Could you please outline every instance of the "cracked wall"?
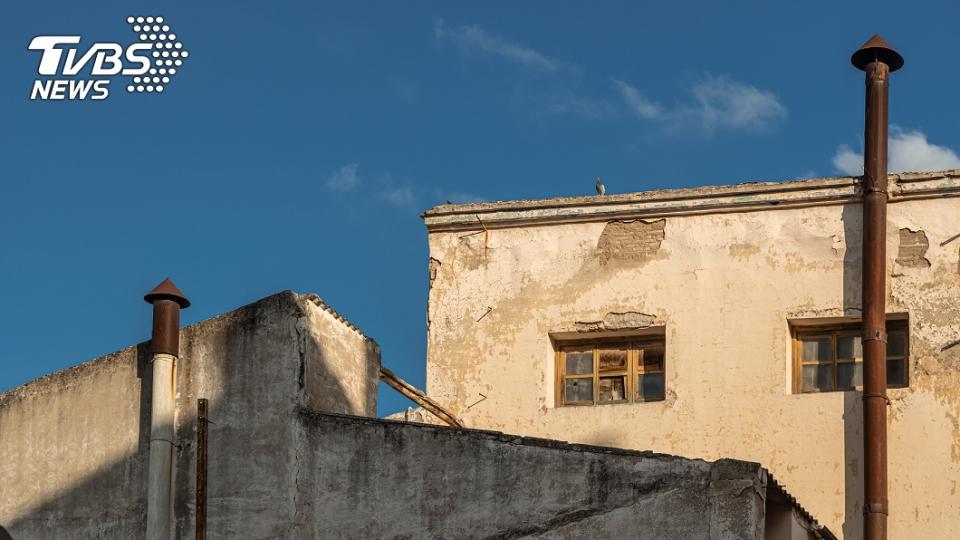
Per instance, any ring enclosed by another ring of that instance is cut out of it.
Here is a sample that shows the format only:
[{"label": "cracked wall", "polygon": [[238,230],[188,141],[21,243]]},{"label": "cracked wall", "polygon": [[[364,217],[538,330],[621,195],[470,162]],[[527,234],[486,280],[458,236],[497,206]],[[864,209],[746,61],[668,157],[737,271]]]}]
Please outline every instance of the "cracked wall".
[{"label": "cracked wall", "polygon": [[[476,247],[465,246],[465,231],[429,233],[430,256],[444,263],[429,292],[427,392],[473,427],[712,459],[727,457],[760,462],[769,468],[814,515],[851,539],[860,536],[862,516],[861,404],[855,391],[793,395],[789,319],[811,317],[860,317],[860,204],[836,205],[729,213],[681,214],[654,221],[635,220],[528,225],[490,230],[491,248],[483,265],[475,264]],[[906,200],[888,205],[888,312],[909,312],[911,339],[910,388],[890,390],[890,457],[891,537],[960,537],[960,517],[941,512],[960,504],[960,346],[943,347],[960,339],[960,282],[957,249],[959,198]],[[667,398],[660,402],[558,408],[554,402],[555,368],[551,332],[605,331],[608,315],[631,313],[638,323],[664,327],[667,353]],[[565,214],[576,218],[577,208],[565,208]],[[489,397],[470,408],[481,393]]]}]

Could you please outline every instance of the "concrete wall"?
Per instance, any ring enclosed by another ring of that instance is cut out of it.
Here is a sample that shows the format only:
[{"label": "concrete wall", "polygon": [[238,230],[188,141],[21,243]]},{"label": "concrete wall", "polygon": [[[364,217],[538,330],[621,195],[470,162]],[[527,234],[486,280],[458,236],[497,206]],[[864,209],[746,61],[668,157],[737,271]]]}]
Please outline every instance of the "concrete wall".
[{"label": "concrete wall", "polygon": [[305,413],[300,416],[306,431],[298,485],[299,499],[295,538],[438,538],[515,538],[590,539],[624,538],[731,539],[764,538],[764,508],[766,497],[766,473],[758,464],[725,460],[713,463],[674,457],[529,439],[497,433],[319,414]]},{"label": "concrete wall", "polygon": [[[302,430],[293,413],[300,409],[374,415],[379,353],[377,346],[316,299],[285,292],[182,330],[181,357],[177,365],[175,487],[176,537],[192,536],[195,466],[196,399],[203,397],[210,401],[208,510],[210,529],[223,537],[266,538],[284,536],[291,528],[297,494],[294,485]],[[145,530],[146,467],[149,443],[151,375],[148,344],[141,344],[26,384],[0,395],[0,524],[17,540],[33,538],[141,538]]]},{"label": "concrete wall", "polygon": [[[862,536],[862,408],[859,392],[793,394],[789,322],[793,318],[860,316],[861,213],[855,178],[602,197],[441,207],[426,214],[431,256],[427,385],[429,395],[447,406],[471,427],[711,459],[728,457],[764,463],[820,521],[851,539]],[[910,388],[890,390],[889,428],[890,538],[947,538],[960,536],[960,456],[960,345],[960,288],[958,171],[943,174],[893,176],[887,228],[888,311],[910,314]],[[558,408],[554,395],[555,368],[552,336],[648,325],[665,326],[667,357],[667,397],[661,402]]]}]

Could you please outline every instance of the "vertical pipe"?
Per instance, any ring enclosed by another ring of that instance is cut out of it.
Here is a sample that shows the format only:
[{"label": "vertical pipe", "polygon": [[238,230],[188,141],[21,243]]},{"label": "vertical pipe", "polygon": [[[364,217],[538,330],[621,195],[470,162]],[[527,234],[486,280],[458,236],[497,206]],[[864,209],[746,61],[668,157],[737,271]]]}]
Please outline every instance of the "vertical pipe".
[{"label": "vertical pipe", "polygon": [[198,401],[197,418],[197,452],[196,475],[196,540],[206,540],[206,518],[207,454],[208,424],[207,420],[208,414],[208,400],[201,397]]},{"label": "vertical pipe", "polygon": [[865,72],[865,103],[863,199],[862,300],[863,391],[865,468],[864,481],[864,537],[868,540],[883,540],[887,539],[888,497],[887,458],[886,333],[885,319],[886,275],[887,153],[888,127],[888,90],[889,74],[902,66],[903,60],[879,35],[875,35],[850,59],[854,65]]},{"label": "vertical pipe", "polygon": [[152,353],[152,377],[151,430],[147,495],[147,523],[146,540],[168,540],[172,537],[173,459],[175,432],[175,375],[176,363],[179,353],[179,314],[181,309],[189,306],[189,302],[170,280],[166,280],[144,296],[145,301],[153,305],[153,321],[151,345]]}]

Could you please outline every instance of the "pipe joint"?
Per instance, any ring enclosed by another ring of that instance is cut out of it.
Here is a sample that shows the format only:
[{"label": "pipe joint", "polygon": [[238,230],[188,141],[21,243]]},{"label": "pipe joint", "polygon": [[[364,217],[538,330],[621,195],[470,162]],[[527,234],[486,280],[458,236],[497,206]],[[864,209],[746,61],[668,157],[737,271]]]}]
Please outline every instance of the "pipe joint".
[{"label": "pipe joint", "polygon": [[865,331],[861,337],[861,342],[866,342],[876,340],[887,343],[888,339],[888,335],[885,329],[881,330],[877,329],[878,330],[869,330]]},{"label": "pipe joint", "polygon": [[864,513],[867,514],[876,513],[885,515],[889,515],[888,503],[886,500],[880,501],[866,502],[864,506]]}]

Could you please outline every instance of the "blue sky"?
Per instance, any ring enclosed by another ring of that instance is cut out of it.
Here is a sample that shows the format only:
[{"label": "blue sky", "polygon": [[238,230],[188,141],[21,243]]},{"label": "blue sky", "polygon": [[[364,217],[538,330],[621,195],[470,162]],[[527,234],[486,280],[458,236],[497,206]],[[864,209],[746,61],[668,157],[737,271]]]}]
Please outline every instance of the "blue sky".
[{"label": "blue sky", "polygon": [[[723,183],[856,173],[862,137],[863,76],[848,64],[851,52],[877,31],[906,57],[906,67],[893,75],[891,94],[891,170],[960,168],[954,106],[960,74],[952,64],[957,3],[592,2],[459,3],[441,2],[7,2],[0,14],[0,286],[6,309],[0,315],[0,391],[148,338],[150,312],[141,295],[169,274],[195,304],[184,313],[184,324],[196,322],[285,289],[316,293],[381,343],[384,364],[423,387],[428,253],[420,212],[447,200],[461,202],[590,194],[598,174],[612,193]],[[41,54],[26,49],[33,35],[82,35],[81,49],[94,41],[128,43],[137,39],[124,19],[129,15],[162,15],[191,54],[162,95],[126,93],[122,76],[112,77],[110,98],[100,101],[32,101],[29,97]],[[408,402],[388,390],[381,392],[381,413],[402,409]]]}]

